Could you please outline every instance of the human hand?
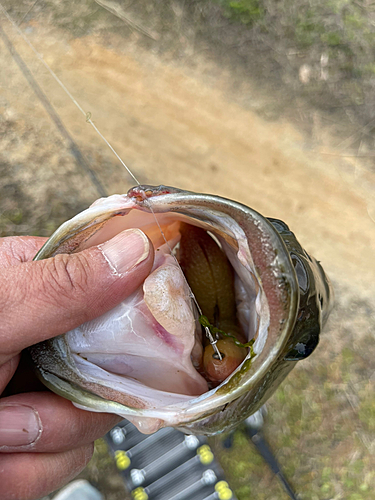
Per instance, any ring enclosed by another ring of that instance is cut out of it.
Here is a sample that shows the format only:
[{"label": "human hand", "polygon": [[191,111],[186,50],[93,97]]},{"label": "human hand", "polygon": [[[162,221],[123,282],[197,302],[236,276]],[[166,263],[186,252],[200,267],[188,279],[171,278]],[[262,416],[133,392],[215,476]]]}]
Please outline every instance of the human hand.
[{"label": "human hand", "polygon": [[[32,258],[45,242],[45,238],[27,237],[13,237],[0,239],[0,395],[14,374],[19,362],[21,349],[68,331],[91,319],[96,317],[111,309],[138,288],[151,270],[153,262],[153,248],[144,234],[138,230],[129,230],[123,232],[99,247],[93,247],[73,255],[60,255],[46,260],[31,262]],[[69,481],[83,469],[90,459],[93,451],[93,441],[104,434],[120,420],[119,416],[89,412],[75,408],[72,403],[50,392],[46,391],[24,393],[0,398],[0,499],[30,500],[40,498]]]}]

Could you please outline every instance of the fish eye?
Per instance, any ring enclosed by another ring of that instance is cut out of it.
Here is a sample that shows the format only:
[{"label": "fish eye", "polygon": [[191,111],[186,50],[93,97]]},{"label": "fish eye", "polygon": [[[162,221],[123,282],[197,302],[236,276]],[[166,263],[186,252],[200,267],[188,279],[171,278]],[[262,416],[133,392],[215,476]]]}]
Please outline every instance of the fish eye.
[{"label": "fish eye", "polygon": [[277,219],[269,218],[269,220],[274,227],[279,233],[290,234],[291,234],[291,232],[287,224],[286,223],[282,221]]}]

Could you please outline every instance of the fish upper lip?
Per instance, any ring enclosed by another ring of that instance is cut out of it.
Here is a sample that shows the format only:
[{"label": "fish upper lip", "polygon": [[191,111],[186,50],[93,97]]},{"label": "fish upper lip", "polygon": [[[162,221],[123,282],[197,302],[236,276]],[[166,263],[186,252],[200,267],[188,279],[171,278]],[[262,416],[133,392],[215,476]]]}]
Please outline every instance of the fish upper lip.
[{"label": "fish upper lip", "polygon": [[127,195],[130,198],[134,199],[135,202],[143,202],[147,199],[153,197],[165,195],[175,193],[180,191],[180,190],[166,186],[162,185],[158,186],[148,185],[140,185],[132,188],[128,190]]}]

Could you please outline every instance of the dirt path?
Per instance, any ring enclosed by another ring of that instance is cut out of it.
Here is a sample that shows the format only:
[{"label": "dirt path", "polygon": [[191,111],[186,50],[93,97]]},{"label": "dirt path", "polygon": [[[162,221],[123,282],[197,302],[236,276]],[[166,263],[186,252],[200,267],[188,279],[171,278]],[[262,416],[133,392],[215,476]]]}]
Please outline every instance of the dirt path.
[{"label": "dirt path", "polygon": [[[230,77],[211,61],[199,60],[194,71],[162,60],[133,43],[124,44],[120,35],[111,35],[105,40],[95,35],[78,39],[33,21],[28,26],[29,37],[50,65],[133,171],[141,183],[174,185],[186,189],[218,194],[245,203],[265,215],[285,220],[308,251],[321,260],[335,284],[338,304],[320,352],[294,372],[271,403],[273,431],[291,439],[274,438],[286,464],[293,464],[292,476],[302,489],[308,483],[316,493],[325,483],[327,492],[339,487],[344,463],[356,454],[362,461],[361,484],[365,484],[366,473],[371,470],[373,446],[368,445],[374,427],[371,405],[372,378],[375,367],[367,351],[368,342],[373,342],[374,296],[375,201],[374,196],[375,172],[352,159],[319,154],[320,149],[334,153],[330,140],[330,130],[318,128],[322,142],[307,147],[306,138],[289,123],[269,123],[227,96]],[[33,92],[4,44],[0,42],[0,78],[0,162],[2,191],[0,225],[2,234],[49,233],[59,224],[98,197],[97,192],[86,172],[75,162],[66,139],[62,138]],[[1,18],[3,29],[32,72],[108,193],[124,192],[134,183],[28,48]],[[345,445],[333,479],[322,480],[326,455],[337,451],[337,440]],[[308,476],[300,471],[310,467],[307,447],[314,450],[316,475]],[[334,424],[345,429],[345,436],[333,438]],[[259,500],[262,488],[269,488],[272,481],[259,478]],[[307,419],[315,419],[315,427],[303,426]],[[297,448],[301,458],[294,464],[293,451]],[[324,417],[331,411],[330,425],[324,425]],[[239,493],[243,486],[240,479],[234,477]],[[251,93],[251,86],[245,82],[242,91]],[[353,425],[360,440],[359,445],[353,433]],[[246,488],[240,498],[249,498]],[[258,473],[256,469],[251,479],[254,483]],[[357,397],[353,407],[351,397]]]},{"label": "dirt path", "polygon": [[[241,201],[267,215],[285,220],[310,252],[317,256],[330,271],[332,279],[356,287],[359,294],[371,296],[373,259],[375,244],[375,225],[367,210],[374,215],[374,197],[375,173],[342,159],[304,150],[305,138],[288,123],[269,123],[227,99],[224,94],[226,79],[217,80],[214,87],[201,78],[193,78],[184,68],[164,64],[148,53],[135,48],[125,54],[101,47],[95,37],[62,41],[62,35],[48,32],[37,26],[38,48],[85,110],[90,111],[95,122],[142,182],[173,185],[192,190],[215,193]],[[83,117],[39,64],[31,58],[30,67],[36,68],[38,79],[62,120],[79,145],[94,162],[94,167],[109,193],[124,191],[131,182],[95,134],[86,125]],[[38,166],[38,176],[42,176],[43,167],[52,170],[57,161],[56,143],[59,137],[7,52],[2,49],[3,67],[12,68],[8,73],[1,73],[2,99],[9,103],[5,110],[7,116],[15,114],[26,130],[34,129],[39,141],[44,132],[46,143],[38,144],[49,158]],[[29,146],[22,145],[17,152],[2,147],[4,155],[22,155]],[[15,44],[27,61],[32,54],[17,40]],[[92,187],[79,189],[86,200],[93,196]],[[57,136],[52,143],[50,133]],[[103,158],[108,165],[103,167]]]}]

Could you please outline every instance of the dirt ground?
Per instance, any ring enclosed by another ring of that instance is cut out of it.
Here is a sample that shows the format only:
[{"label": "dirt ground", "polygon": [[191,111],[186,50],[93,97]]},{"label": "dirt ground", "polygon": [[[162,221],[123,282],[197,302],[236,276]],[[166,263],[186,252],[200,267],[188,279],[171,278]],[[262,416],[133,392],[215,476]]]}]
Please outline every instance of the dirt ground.
[{"label": "dirt ground", "polygon": [[[166,58],[141,43],[143,35],[136,29],[125,37],[120,31],[104,32],[99,27],[80,37],[66,29],[56,28],[46,10],[20,25],[29,39],[126,163],[141,183],[172,185],[190,190],[217,194],[240,201],[265,215],[285,220],[307,250],[321,261],[335,287],[336,305],[319,347],[312,357],[299,364],[268,404],[269,414],[265,431],[290,479],[303,499],[343,499],[358,500],[371,498],[375,483],[374,435],[375,423],[374,374],[375,267],[373,258],[375,246],[375,172],[370,152],[362,148],[361,131],[337,138],[337,123],[327,121],[314,109],[309,110],[310,134],[306,134],[294,121],[267,121],[248,106],[249,100],[260,109],[273,99],[247,79],[234,89],[230,71],[202,53],[197,54],[194,66],[187,66],[177,58]],[[0,12],[0,25],[6,35],[0,37],[0,229],[2,236],[22,234],[48,235],[62,222],[87,206],[103,192],[110,194],[125,191],[135,183],[5,17]],[[222,463],[240,500],[286,498],[277,482],[250,446],[239,435],[233,449],[226,453],[219,451]],[[35,95],[35,85],[39,86],[61,121],[57,121]],[[35,77],[36,84],[24,79],[27,72],[15,55],[15,50]],[[363,159],[352,154],[354,144]],[[81,151],[86,160],[77,157],[77,150]]]}]

